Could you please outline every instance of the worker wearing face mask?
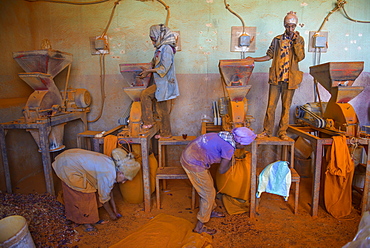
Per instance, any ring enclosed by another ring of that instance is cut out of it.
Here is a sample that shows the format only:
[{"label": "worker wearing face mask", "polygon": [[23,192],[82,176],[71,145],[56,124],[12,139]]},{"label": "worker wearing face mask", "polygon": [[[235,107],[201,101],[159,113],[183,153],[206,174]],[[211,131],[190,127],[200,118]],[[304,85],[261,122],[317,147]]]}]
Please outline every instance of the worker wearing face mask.
[{"label": "worker wearing face mask", "polygon": [[174,56],[176,52],[176,36],[170,29],[162,24],[158,25],[154,25],[150,27],[150,38],[153,44],[156,49],[152,61],[152,68],[142,68],[143,70],[140,75],[143,79],[145,77],[150,73],[152,73],[151,85],[141,93],[142,113],[143,129],[149,129],[155,124],[155,120],[153,116],[153,100],[156,104],[156,111],[158,114],[160,120],[159,124],[159,134],[154,137],[158,139],[162,137],[167,138],[172,136],[170,121],[170,104],[168,100],[175,99],[179,94],[178,84],[175,73]]},{"label": "worker wearing face mask", "polygon": [[269,72],[269,92],[268,103],[264,123],[264,127],[263,132],[258,135],[258,137],[267,137],[272,135],[275,119],[275,111],[280,96],[281,96],[282,106],[282,110],[277,135],[283,140],[288,140],[287,131],[289,123],[289,112],[295,90],[299,87],[303,77],[303,72],[299,71],[298,62],[302,61],[305,57],[304,48],[304,39],[295,29],[298,23],[298,19],[295,13],[291,11],[284,17],[284,22],[285,32],[281,35],[276,36],[272,41],[270,46],[267,51],[265,56],[261,57],[247,57],[247,59],[251,59],[256,62],[264,62],[272,59],[272,63]]},{"label": "worker wearing face mask", "polygon": [[94,224],[102,224],[99,218],[98,207],[102,205],[109,215],[112,220],[115,220],[121,216],[117,210],[112,190],[115,183],[123,183],[135,177],[140,168],[140,164],[134,160],[132,154],[125,152],[122,148],[117,148],[112,151],[112,158],[101,153],[80,149],[70,149],[65,151],[57,156],[52,164],[52,166],[56,174],[62,180],[63,196],[65,206],[66,218],[71,221],[77,224],[83,224],[87,232],[97,230]]}]

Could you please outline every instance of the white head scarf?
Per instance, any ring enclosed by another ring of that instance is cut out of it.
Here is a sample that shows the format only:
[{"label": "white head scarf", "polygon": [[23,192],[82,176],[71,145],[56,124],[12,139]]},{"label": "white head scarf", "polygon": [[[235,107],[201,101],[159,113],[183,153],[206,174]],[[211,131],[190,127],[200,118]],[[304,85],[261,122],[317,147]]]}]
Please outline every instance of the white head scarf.
[{"label": "white head scarf", "polygon": [[127,153],[126,151],[121,148],[116,148],[112,150],[112,156],[114,163],[115,161],[116,169],[117,171],[121,171],[128,180],[133,180],[133,179],[137,174],[141,167],[140,163],[136,161],[131,153]]},{"label": "white head scarf", "polygon": [[154,46],[158,49],[159,48],[163,45],[167,44],[172,46],[174,49],[176,46],[176,37],[175,35],[169,28],[162,24],[158,24],[160,25],[154,25],[150,27],[150,36],[155,42]]}]

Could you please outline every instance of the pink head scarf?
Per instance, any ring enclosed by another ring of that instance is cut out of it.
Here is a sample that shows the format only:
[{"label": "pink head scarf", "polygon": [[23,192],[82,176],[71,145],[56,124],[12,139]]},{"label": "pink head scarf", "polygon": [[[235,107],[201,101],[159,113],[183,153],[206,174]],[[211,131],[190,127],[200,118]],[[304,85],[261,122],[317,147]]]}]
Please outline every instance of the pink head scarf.
[{"label": "pink head scarf", "polygon": [[234,128],[232,131],[232,133],[234,137],[234,141],[241,144],[242,145],[248,145],[253,142],[257,135],[247,127],[237,127],[239,128]]}]

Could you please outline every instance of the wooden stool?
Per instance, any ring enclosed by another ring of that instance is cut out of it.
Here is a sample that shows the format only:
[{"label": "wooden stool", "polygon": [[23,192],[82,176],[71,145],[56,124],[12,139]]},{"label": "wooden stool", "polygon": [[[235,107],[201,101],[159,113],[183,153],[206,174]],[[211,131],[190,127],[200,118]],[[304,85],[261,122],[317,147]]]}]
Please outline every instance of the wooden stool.
[{"label": "wooden stool", "polygon": [[[160,189],[159,180],[164,179],[188,179],[188,177],[186,173],[183,169],[182,167],[160,167],[157,169],[156,178],[156,190],[157,208],[159,209],[161,208],[160,203]],[[192,195],[191,210],[195,209],[195,189],[196,188],[192,187]]]},{"label": "wooden stool", "polygon": [[[258,156],[257,155],[258,145],[275,145],[282,146],[282,161],[288,161],[289,165],[291,173],[291,182],[295,184],[295,197],[294,210],[294,214],[298,213],[299,186],[300,182],[300,176],[294,168],[294,140],[290,138],[287,140],[282,140],[277,137],[266,137],[262,138],[257,138],[252,144],[252,156]],[[253,190],[251,197],[255,197],[256,191],[256,184],[255,186],[256,178],[256,171],[257,161],[256,157],[252,161],[251,168],[252,166],[252,175],[253,181],[254,186],[250,188]],[[256,206],[252,206],[254,201],[251,200],[251,216],[254,216],[256,209],[258,209],[259,199],[257,199]],[[288,152],[287,148],[290,147],[290,159],[288,160]]]},{"label": "wooden stool", "polygon": [[[196,138],[196,136],[189,136],[185,139],[181,136],[174,136],[170,138],[160,138],[158,141],[159,165],[156,175],[156,188],[157,208],[160,209],[160,191],[159,180],[163,180],[163,188],[166,188],[165,180],[170,179],[188,179],[187,175],[183,168],[179,166],[175,167],[164,167],[165,155],[165,146],[172,145],[186,145]],[[192,186],[192,199],[191,208],[194,209],[195,207],[195,190]]]},{"label": "wooden stool", "polygon": [[[102,131],[96,131],[88,130],[77,134],[77,147],[80,148],[91,150],[91,139],[95,137],[96,134],[102,133]],[[84,145],[82,147],[82,141],[84,141]]]}]

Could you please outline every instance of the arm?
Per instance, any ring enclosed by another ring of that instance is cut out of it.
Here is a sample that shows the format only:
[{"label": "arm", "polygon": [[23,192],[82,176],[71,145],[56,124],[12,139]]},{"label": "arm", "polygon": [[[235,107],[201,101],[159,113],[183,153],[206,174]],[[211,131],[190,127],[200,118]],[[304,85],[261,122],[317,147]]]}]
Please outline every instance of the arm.
[{"label": "arm", "polygon": [[110,197],[110,201],[109,201],[112,208],[113,212],[117,218],[121,217],[122,216],[118,213],[115,202],[113,195],[113,192],[111,192],[110,195],[111,199]]},{"label": "arm", "polygon": [[157,68],[150,69],[144,68],[146,67],[141,67],[141,68],[143,71],[139,74],[140,78],[145,78],[149,73],[153,73],[157,72]]},{"label": "arm", "polygon": [[260,57],[248,57],[246,58],[247,60],[250,59],[254,61],[255,62],[263,62],[267,61],[271,59],[271,57],[267,55]]},{"label": "arm", "polygon": [[[158,66],[155,68],[149,69],[142,67],[143,71],[139,74],[141,78],[147,77],[146,76],[150,73],[157,73],[160,77],[164,77],[167,73],[171,67],[173,63],[174,54],[172,49],[169,45],[165,45],[163,48],[159,53],[160,59],[159,57],[159,62],[154,63]],[[153,60],[157,61],[157,58],[153,59]]]},{"label": "arm", "polygon": [[226,158],[221,158],[221,160],[219,168],[219,173],[222,174],[226,173],[230,168],[232,165],[232,160],[224,159]]},{"label": "arm", "polygon": [[298,61],[298,62],[302,61],[305,57],[304,46],[304,40],[302,36],[301,37],[298,31],[296,31],[293,36],[292,41],[293,39],[293,48],[294,54],[295,54]]}]

